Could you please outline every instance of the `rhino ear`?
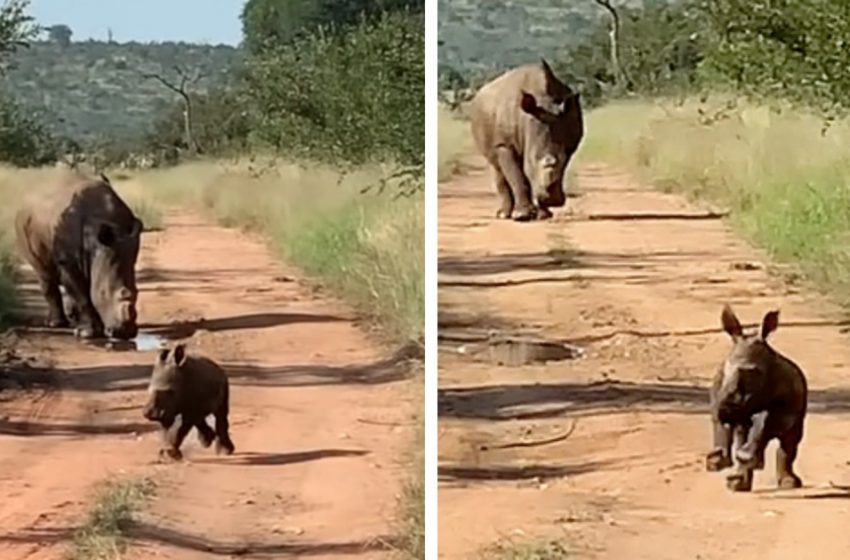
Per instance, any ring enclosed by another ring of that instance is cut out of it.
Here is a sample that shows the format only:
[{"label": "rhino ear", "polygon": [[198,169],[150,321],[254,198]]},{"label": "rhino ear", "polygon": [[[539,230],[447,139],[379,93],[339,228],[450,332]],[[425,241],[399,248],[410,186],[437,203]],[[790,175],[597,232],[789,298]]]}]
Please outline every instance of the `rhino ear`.
[{"label": "rhino ear", "polygon": [[724,331],[734,339],[741,337],[743,333],[741,324],[729,305],[724,305],[721,317],[721,320]]},{"label": "rhino ear", "polygon": [[546,77],[547,81],[552,81],[556,79],[556,78],[552,69],[548,62],[543,58],[541,58],[541,66],[543,70]]},{"label": "rhino ear", "polygon": [[181,367],[185,364],[186,358],[185,344],[179,342],[174,348],[172,352],[172,359],[174,363],[177,367]]},{"label": "rhino ear", "polygon": [[170,351],[167,349],[162,349],[157,356],[158,362],[163,364],[167,361]]},{"label": "rhino ear", "polygon": [[520,108],[526,113],[530,115],[535,116],[539,113],[539,108],[536,100],[533,95],[523,91],[521,94]]},{"label": "rhino ear", "polygon": [[760,330],[760,338],[765,341],[771,333],[777,329],[779,318],[779,310],[771,310],[763,318]]}]

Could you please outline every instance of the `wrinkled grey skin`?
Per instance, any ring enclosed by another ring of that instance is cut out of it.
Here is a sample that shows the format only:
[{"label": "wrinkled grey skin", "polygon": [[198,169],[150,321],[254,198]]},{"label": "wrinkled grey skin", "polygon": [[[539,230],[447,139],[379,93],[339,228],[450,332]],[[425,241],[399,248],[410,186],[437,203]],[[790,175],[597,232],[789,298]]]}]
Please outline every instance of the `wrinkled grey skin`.
[{"label": "wrinkled grey skin", "polygon": [[470,114],[472,134],[477,148],[488,161],[494,173],[496,186],[501,202],[496,217],[521,221],[552,217],[551,208],[565,205],[564,176],[568,163],[580,144],[584,131],[583,119],[579,95],[558,79],[546,61],[542,59],[539,64],[529,64],[512,69],[485,85],[477,92],[470,105]]},{"label": "wrinkled grey skin", "polygon": [[[204,447],[209,447],[215,439],[217,453],[230,455],[236,450],[229,434],[229,383],[225,372],[214,362],[204,357],[188,355],[184,344],[178,344],[171,350],[162,350],[155,359],[149,387],[149,397],[142,413],[147,420],[161,423],[163,439],[167,446],[159,453],[176,460],[182,459],[180,448],[183,441],[193,427],[198,430],[200,440]],[[181,422],[172,438],[169,432],[179,414]],[[211,414],[215,416],[215,432],[210,427],[205,420]]]},{"label": "wrinkled grey skin", "polygon": [[[38,276],[48,307],[47,326],[62,328],[74,324],[78,336],[85,338],[111,337],[121,339],[132,339],[138,332],[136,307],[138,292],[135,276],[135,267],[138,257],[143,224],[117,194],[105,176],[95,179],[69,174],[57,182],[33,190],[16,215],[16,241],[20,252]],[[64,298],[60,291],[60,286],[67,292]]]},{"label": "wrinkled grey skin", "polygon": [[765,314],[758,333],[744,334],[740,323],[728,304],[722,311],[722,325],[734,344],[716,375],[710,393],[714,448],[706,455],[706,470],[719,471],[733,465],[732,445],[734,437],[735,451],[734,458],[738,464],[737,472],[727,477],[727,486],[734,491],[751,491],[754,471],[763,469],[765,447],[774,437],[780,441],[776,456],[777,484],[782,489],[798,488],[803,484],[792,468],[803,436],[804,420],[807,409],[807,382],[801,369],[794,363],[774,350],[766,340],[778,326],[779,311],[772,311]]}]

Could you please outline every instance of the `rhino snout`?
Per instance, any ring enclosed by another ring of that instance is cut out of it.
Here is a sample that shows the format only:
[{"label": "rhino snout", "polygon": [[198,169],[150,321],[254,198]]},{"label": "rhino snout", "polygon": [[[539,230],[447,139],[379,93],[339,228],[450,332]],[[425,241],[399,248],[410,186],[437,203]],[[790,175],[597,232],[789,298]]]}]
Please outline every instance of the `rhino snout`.
[{"label": "rhino snout", "polygon": [[563,207],[566,201],[565,193],[561,185],[560,181],[552,182],[547,184],[549,185],[536,193],[537,204],[542,207]]},{"label": "rhino snout", "polygon": [[143,410],[143,414],[144,418],[150,421],[155,421],[160,419],[164,413],[160,410],[153,404],[147,404]]},{"label": "rhino snout", "polygon": [[133,323],[131,324],[127,324],[116,327],[105,327],[105,333],[108,338],[123,340],[129,340],[135,338],[138,333],[138,327]]}]

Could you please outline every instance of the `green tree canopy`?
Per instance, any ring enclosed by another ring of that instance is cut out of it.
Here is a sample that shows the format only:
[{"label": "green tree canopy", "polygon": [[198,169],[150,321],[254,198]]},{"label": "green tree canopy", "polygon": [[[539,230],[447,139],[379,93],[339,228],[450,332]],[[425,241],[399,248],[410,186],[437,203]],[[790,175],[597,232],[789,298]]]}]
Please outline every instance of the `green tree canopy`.
[{"label": "green tree canopy", "polygon": [[49,27],[46,29],[50,40],[62,46],[66,46],[70,45],[73,32],[69,26],[62,24],[58,24]]},{"label": "green tree canopy", "polygon": [[288,44],[301,35],[314,31],[319,27],[330,25],[343,26],[358,22],[361,17],[371,18],[384,13],[406,10],[422,12],[424,8],[424,0],[248,0],[243,8],[242,17],[244,45],[250,53],[258,53],[266,49]]}]

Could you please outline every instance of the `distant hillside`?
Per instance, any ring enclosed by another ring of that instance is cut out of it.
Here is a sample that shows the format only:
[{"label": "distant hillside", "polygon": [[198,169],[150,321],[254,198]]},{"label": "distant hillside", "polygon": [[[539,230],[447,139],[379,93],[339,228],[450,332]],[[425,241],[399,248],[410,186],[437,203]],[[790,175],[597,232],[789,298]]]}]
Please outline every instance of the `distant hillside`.
[{"label": "distant hillside", "polygon": [[[448,66],[467,74],[511,66],[536,60],[543,56],[551,57],[584,40],[593,22],[607,14],[592,0],[510,0],[506,1],[480,0],[438,0],[438,30],[440,42],[439,59],[441,66]],[[628,0],[614,3],[618,5],[640,5],[642,0]]]},{"label": "distant hillside", "polygon": [[195,86],[195,91],[205,91],[209,88],[226,84],[241,53],[238,49],[225,45],[213,46],[176,43],[144,44],[89,41],[62,46],[51,42],[37,42],[16,55],[17,67],[3,80],[2,87],[26,106],[38,111],[46,111],[60,118],[52,120],[55,131],[83,143],[105,139],[132,139],[146,133],[162,108],[175,102],[177,96],[155,80],[143,78],[143,73],[159,73],[171,80],[178,81],[175,65],[190,71],[199,70],[205,77]]}]

